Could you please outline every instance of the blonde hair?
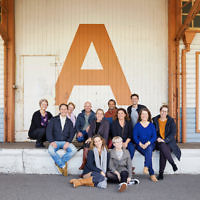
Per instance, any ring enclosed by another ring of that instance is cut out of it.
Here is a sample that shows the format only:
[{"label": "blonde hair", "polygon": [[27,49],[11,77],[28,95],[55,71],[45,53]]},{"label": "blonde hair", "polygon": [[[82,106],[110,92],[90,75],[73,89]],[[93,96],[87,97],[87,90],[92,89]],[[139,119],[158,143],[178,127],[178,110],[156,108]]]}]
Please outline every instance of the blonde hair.
[{"label": "blonde hair", "polygon": [[112,142],[113,144],[117,142],[122,142],[124,140],[119,136],[115,136],[114,138],[113,136]]},{"label": "blonde hair", "polygon": [[39,101],[39,105],[40,107],[42,103],[45,102],[47,103],[47,107],[48,105],[48,100],[46,99],[42,99]]}]

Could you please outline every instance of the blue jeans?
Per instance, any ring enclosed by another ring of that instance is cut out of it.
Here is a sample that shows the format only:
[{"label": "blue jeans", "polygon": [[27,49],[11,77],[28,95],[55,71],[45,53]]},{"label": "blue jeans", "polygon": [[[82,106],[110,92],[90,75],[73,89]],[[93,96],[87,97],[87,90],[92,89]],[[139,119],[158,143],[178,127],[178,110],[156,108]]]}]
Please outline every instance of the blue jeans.
[{"label": "blue jeans", "polygon": [[50,155],[58,166],[61,168],[63,168],[64,167],[66,162],[69,161],[72,157],[77,151],[76,147],[71,143],[69,145],[67,149],[66,150],[65,154],[61,157],[60,156],[57,152],[59,149],[63,149],[63,147],[66,142],[64,141],[55,141],[57,145],[57,148],[55,148],[51,145],[49,145],[48,151]]},{"label": "blue jeans", "polygon": [[134,156],[135,151],[135,147],[133,143],[131,142],[129,142],[127,148],[130,154],[131,158],[131,160]]},{"label": "blue jeans", "polygon": [[151,175],[155,174],[154,173],[154,171],[152,165],[152,153],[154,149],[155,145],[156,144],[150,144],[146,149],[142,149],[139,145],[136,145],[136,148],[145,158],[144,166],[147,167],[148,167],[149,173]]},{"label": "blue jeans", "polygon": [[77,141],[80,142],[85,142],[88,138],[88,133],[85,131],[81,131],[82,135],[83,134],[81,137],[77,137]]}]

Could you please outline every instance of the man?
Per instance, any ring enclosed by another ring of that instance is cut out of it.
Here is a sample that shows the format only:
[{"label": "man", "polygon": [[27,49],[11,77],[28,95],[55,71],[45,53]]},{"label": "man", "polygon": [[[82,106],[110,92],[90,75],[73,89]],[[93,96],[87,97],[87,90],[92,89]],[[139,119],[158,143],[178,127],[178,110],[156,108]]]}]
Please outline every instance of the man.
[{"label": "man", "polygon": [[[116,116],[117,112],[116,101],[114,99],[110,99],[108,102],[108,107],[109,107],[107,112],[105,114],[105,118],[109,121],[110,125],[111,125],[113,121],[115,116]],[[112,142],[111,131],[111,127],[109,133],[108,148],[111,148],[112,146]]]},{"label": "man", "polygon": [[116,102],[114,99],[110,99],[108,102],[108,108],[109,106],[108,110],[105,114],[105,118],[111,123],[112,123],[112,121],[116,115],[117,111]]},{"label": "man", "polygon": [[[59,108],[60,114],[52,118],[49,123],[47,127],[47,140],[48,140],[50,144],[49,145],[48,152],[55,162],[56,166],[62,175],[67,176],[67,161],[70,160],[77,150],[75,146],[71,143],[75,133],[73,127],[71,120],[67,118],[67,105],[65,104],[60,104]],[[65,150],[65,153],[61,158],[57,152],[60,148],[61,149]]]},{"label": "man", "polygon": [[129,116],[131,119],[133,127],[134,129],[135,123],[136,125],[138,119],[138,115],[140,111],[142,108],[146,108],[146,106],[139,104],[138,105],[139,99],[139,95],[137,94],[132,94],[131,97],[132,105],[127,108],[127,113],[128,111]]},{"label": "man", "polygon": [[95,114],[92,110],[92,106],[90,102],[88,101],[84,103],[84,110],[82,110],[82,112],[78,115],[75,126],[76,128],[77,134],[76,138],[77,136],[77,141],[80,142],[84,142],[86,141],[88,137],[88,133],[90,126],[91,122],[95,119]]}]

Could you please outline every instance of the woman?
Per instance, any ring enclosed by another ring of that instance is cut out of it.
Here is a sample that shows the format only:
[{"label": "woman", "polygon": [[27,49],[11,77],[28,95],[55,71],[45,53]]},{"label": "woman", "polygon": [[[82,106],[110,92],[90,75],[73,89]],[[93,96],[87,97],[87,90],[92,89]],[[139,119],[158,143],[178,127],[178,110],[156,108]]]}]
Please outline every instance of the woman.
[{"label": "woman", "polygon": [[67,106],[68,106],[68,108],[67,117],[72,121],[73,125],[73,127],[75,127],[76,117],[73,112],[75,108],[75,104],[71,102],[69,102]]},{"label": "woman", "polygon": [[128,149],[132,160],[135,150],[134,144],[132,142],[132,124],[128,117],[126,110],[122,108],[120,108],[117,110],[117,114],[114,121],[113,122],[111,126],[112,138],[116,136],[118,136],[122,137],[123,141],[123,148]]},{"label": "woman", "polygon": [[79,186],[84,186],[82,185],[94,187],[105,188],[107,187],[107,180],[106,176],[107,168],[108,154],[106,146],[105,141],[100,135],[94,135],[92,139],[90,145],[90,149],[88,152],[87,161],[83,171],[83,178],[81,179],[72,179],[71,178],[70,183],[72,183],[75,188]]},{"label": "woman", "polygon": [[123,149],[123,141],[121,137],[117,136],[112,139],[112,142],[115,148],[110,151],[109,170],[110,170],[107,174],[108,181],[119,183],[120,183],[118,191],[121,192],[125,191],[127,188],[127,184],[131,181],[132,171],[132,164],[129,152],[125,149]]},{"label": "woman", "polygon": [[92,121],[92,122],[89,129],[88,134],[88,138],[85,142],[83,152],[83,160],[82,164],[79,169],[82,170],[84,167],[86,162],[88,150],[90,145],[91,139],[93,136],[97,134],[103,137],[107,145],[108,141],[109,129],[109,123],[104,117],[104,111],[101,109],[97,109],[96,114],[96,119]]},{"label": "woman", "polygon": [[163,105],[160,109],[160,115],[157,116],[153,118],[153,122],[156,128],[157,135],[157,139],[156,146],[160,152],[159,169],[158,181],[159,180],[163,180],[163,175],[167,160],[171,165],[173,169],[173,171],[177,171],[178,169],[171,155],[171,151],[174,153],[178,160],[180,160],[181,154],[181,152],[175,140],[176,130],[176,125],[173,119],[168,114],[168,107],[167,105]]},{"label": "woman", "polygon": [[36,139],[36,145],[35,145],[37,148],[42,147],[44,147],[43,142],[46,141],[46,128],[50,119],[52,118],[52,114],[46,110],[48,106],[48,101],[45,99],[41,99],[39,102],[40,110],[37,111],[33,114],[30,128],[28,134],[31,139]]},{"label": "woman", "polygon": [[152,153],[155,146],[156,136],[156,131],[154,126],[151,122],[151,116],[150,111],[146,108],[142,108],[139,114],[138,121],[138,122],[135,126],[133,132],[133,137],[136,144],[136,148],[145,158],[144,166],[144,170],[143,170],[145,174],[150,174],[150,178],[153,182],[157,182],[157,178],[155,177],[154,172],[152,165]]}]

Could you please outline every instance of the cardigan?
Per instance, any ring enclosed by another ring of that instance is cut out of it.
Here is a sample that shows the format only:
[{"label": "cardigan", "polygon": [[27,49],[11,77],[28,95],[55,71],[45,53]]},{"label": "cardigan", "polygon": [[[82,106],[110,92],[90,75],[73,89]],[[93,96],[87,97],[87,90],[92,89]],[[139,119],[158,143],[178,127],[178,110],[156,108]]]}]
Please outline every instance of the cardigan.
[{"label": "cardigan", "polygon": [[123,129],[119,123],[119,120],[117,119],[116,121],[115,119],[111,125],[111,128],[112,138],[116,136],[118,136],[122,137],[124,143],[129,137],[132,141],[132,125],[131,121],[126,120],[125,123],[125,125]]},{"label": "cardigan", "polygon": [[[100,122],[100,126],[97,133],[97,134],[102,136],[105,139],[106,145],[108,142],[109,126],[109,123],[105,118]],[[88,137],[90,137],[90,138],[94,136],[95,135],[96,125],[96,120],[97,119],[93,120],[90,126],[88,133]]]},{"label": "cardigan", "polygon": [[[167,116],[167,122],[165,128],[165,140],[164,138],[165,143],[169,145],[173,153],[174,153],[178,160],[180,160],[181,156],[181,151],[177,144],[176,143],[175,137],[176,133],[176,125],[173,118],[168,115]],[[153,122],[155,126],[157,135],[157,139],[159,136],[161,139],[160,133],[158,120],[160,117],[160,115],[157,115],[157,116],[153,118]]]},{"label": "cardigan", "polygon": [[[41,114],[39,109],[38,111],[34,112],[33,116],[32,117],[31,123],[28,133],[28,134],[30,138],[31,133],[38,128],[44,128],[41,124]],[[46,110],[48,121],[53,117],[51,113],[47,111]]]},{"label": "cardigan", "polygon": [[122,158],[119,160],[116,153],[116,149],[115,148],[111,150],[110,153],[109,169],[114,173],[116,171],[118,171],[120,173],[123,171],[127,171],[128,173],[128,177],[132,177],[132,164],[129,151],[125,149],[122,149],[123,153]]}]

